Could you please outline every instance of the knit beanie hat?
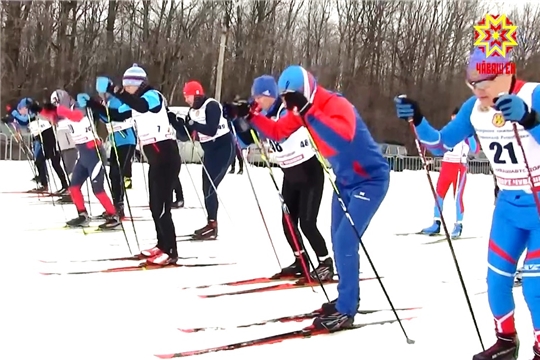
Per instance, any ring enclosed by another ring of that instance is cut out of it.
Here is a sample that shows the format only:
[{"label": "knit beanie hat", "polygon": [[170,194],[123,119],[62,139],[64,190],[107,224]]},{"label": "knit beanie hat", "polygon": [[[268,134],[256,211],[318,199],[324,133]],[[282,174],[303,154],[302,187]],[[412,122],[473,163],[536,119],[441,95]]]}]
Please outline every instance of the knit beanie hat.
[{"label": "knit beanie hat", "polygon": [[254,80],[252,87],[252,96],[265,96],[270,97],[275,99],[278,98],[278,89],[277,84],[275,80],[272,76],[268,75],[262,75]]},{"label": "knit beanie hat", "polygon": [[139,67],[135,62],[132,67],[128,68],[125,72],[123,76],[122,83],[123,86],[140,86],[143,82],[147,81],[147,75],[143,68]]}]

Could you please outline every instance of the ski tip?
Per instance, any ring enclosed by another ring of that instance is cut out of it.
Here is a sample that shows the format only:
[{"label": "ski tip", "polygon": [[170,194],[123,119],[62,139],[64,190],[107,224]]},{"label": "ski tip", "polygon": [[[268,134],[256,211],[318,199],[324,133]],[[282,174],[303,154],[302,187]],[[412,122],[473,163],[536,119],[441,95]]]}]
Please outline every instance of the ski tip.
[{"label": "ski tip", "polygon": [[153,355],[156,357],[160,359],[171,359],[175,358],[175,355],[173,354],[163,354],[159,355]]},{"label": "ski tip", "polygon": [[190,329],[185,329],[179,328],[178,330],[185,333],[194,333],[199,331],[199,330],[194,328]]}]

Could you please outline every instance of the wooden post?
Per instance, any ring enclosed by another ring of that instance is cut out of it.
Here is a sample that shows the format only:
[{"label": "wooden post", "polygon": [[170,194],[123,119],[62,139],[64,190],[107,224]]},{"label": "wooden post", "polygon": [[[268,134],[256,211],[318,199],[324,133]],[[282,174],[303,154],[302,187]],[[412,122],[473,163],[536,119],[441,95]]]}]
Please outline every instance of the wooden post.
[{"label": "wooden post", "polygon": [[223,25],[222,29],[218,59],[216,79],[215,94],[215,98],[219,103],[221,100],[221,94],[223,75],[224,61],[226,46],[228,31],[227,26]]}]

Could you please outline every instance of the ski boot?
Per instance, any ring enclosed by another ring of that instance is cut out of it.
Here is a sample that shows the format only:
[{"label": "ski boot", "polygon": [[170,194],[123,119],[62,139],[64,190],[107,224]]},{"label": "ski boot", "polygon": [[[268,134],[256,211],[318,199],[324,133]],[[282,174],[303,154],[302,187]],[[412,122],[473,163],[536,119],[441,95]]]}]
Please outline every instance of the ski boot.
[{"label": "ski boot", "polygon": [[235,172],[235,168],[233,165],[228,173],[229,174],[234,174]]},{"label": "ski boot", "polygon": [[424,229],[420,232],[421,234],[430,235],[435,235],[440,233],[440,230],[441,224],[440,220],[435,220],[433,224],[431,226]]},{"label": "ski boot", "polygon": [[193,237],[194,239],[199,240],[214,240],[216,239],[218,234],[217,221],[213,220],[209,220],[206,226],[200,229],[196,230],[195,231]]},{"label": "ski boot", "polygon": [[90,219],[87,212],[85,211],[80,211],[78,217],[73,219],[66,222],[67,227],[85,227],[89,225],[90,221]]},{"label": "ski boot", "polygon": [[307,329],[314,330],[326,330],[330,332],[333,332],[346,329],[351,328],[354,322],[354,316],[350,316],[336,311],[332,313],[323,313],[319,316],[315,318],[312,325]]},{"label": "ski boot", "polygon": [[462,233],[463,227],[464,226],[460,223],[456,223],[451,233],[451,239],[455,239],[460,237]]},{"label": "ski boot", "polygon": [[71,197],[70,194],[65,194],[61,196],[60,199],[57,200],[57,202],[64,204],[72,204],[73,202]]},{"label": "ski boot", "polygon": [[[495,344],[488,349],[484,351],[473,356],[473,360],[517,360],[519,349],[519,341],[516,333],[512,334],[497,334],[497,340]],[[536,360],[536,354],[534,359]]]},{"label": "ski boot", "polygon": [[139,256],[141,259],[154,257],[157,255],[162,253],[162,252],[157,246],[150,249],[144,250],[142,250]]},{"label": "ski boot", "polygon": [[32,189],[28,191],[26,192],[28,193],[33,193],[40,194],[47,193],[48,191],[48,187],[46,186],[41,186],[39,187],[34,188],[36,189]]},{"label": "ski boot", "polygon": [[125,189],[132,189],[132,179],[129,177],[124,177],[124,183]]},{"label": "ski boot", "polygon": [[106,216],[105,214],[105,223],[102,224],[97,227],[101,230],[112,230],[122,225],[117,214],[113,214],[111,215],[107,214]]},{"label": "ski boot", "polygon": [[154,254],[152,257],[147,258],[146,263],[150,265],[157,265],[164,266],[176,264],[178,260],[178,255],[174,254],[175,255],[170,255],[158,249]]},{"label": "ski boot", "polygon": [[124,220],[126,216],[125,217],[124,205],[122,204],[117,204],[119,205],[115,205],[116,213],[117,216],[120,221]]},{"label": "ski boot", "polygon": [[184,201],[182,200],[178,200],[174,202],[173,202],[171,206],[171,208],[176,209],[183,208],[184,206]]},{"label": "ski boot", "polygon": [[310,273],[310,278],[316,281],[327,282],[332,280],[335,274],[334,271],[334,264],[332,258],[329,257],[324,260],[320,262],[317,268]]},{"label": "ski boot", "polygon": [[238,175],[242,175],[243,173],[243,168],[241,167],[237,173]]},{"label": "ski boot", "polygon": [[65,194],[69,194],[68,189],[65,187],[63,187],[63,188],[56,192],[51,194],[51,196],[63,196]]},{"label": "ski boot", "polygon": [[284,268],[282,268],[280,272],[272,276],[271,279],[286,279],[299,278],[304,276],[303,266],[301,265],[303,260],[307,267],[309,263],[305,254],[306,253],[302,253],[298,257],[295,253],[295,258],[294,262],[290,265]]}]

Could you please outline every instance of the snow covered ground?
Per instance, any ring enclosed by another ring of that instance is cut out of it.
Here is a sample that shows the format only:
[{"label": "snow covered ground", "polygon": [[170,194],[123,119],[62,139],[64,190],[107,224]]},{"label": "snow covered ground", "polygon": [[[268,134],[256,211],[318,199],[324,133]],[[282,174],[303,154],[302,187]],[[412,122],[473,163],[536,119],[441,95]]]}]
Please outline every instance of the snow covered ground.
[{"label": "snow covered ground", "polygon": [[[211,284],[271,275],[279,269],[246,175],[227,175],[220,188],[219,241],[200,243],[179,243],[179,255],[199,257],[183,263],[233,262],[237,265],[81,275],[44,276],[39,272],[74,271],[122,266],[105,262],[75,263],[67,260],[107,258],[130,255],[122,232],[83,235],[82,231],[61,229],[64,222],[77,214],[73,205],[55,206],[35,195],[15,193],[34,187],[27,162],[0,162],[0,244],[3,256],[1,276],[0,359],[132,360],[157,359],[154,355],[207,348],[303,327],[311,323],[281,323],[249,328],[186,334],[177,329],[206,326],[232,326],[311,311],[325,301],[323,293],[309,288],[205,299],[197,295],[225,291],[223,287],[182,291],[182,287]],[[298,358],[325,359],[341,354],[366,359],[468,359],[481,349],[447,243],[424,245],[429,239],[416,235],[396,237],[397,233],[414,232],[430,224],[433,202],[424,172],[392,173],[390,191],[363,240],[396,307],[422,307],[422,310],[403,312],[402,316],[417,316],[403,324],[414,345],[407,345],[398,324],[378,325],[347,332],[198,356],[202,359]],[[456,241],[454,245],[486,347],[494,343],[493,326],[485,293],[486,251],[493,204],[493,182],[490,176],[470,174],[465,195],[466,212],[463,235],[476,238]],[[288,265],[293,259],[282,232],[280,206],[266,169],[250,167],[251,176],[282,265]],[[185,165],[180,172],[187,206],[197,208],[173,210],[177,234],[188,234],[206,222]],[[522,342],[521,359],[532,358],[532,328],[521,290],[516,289],[517,323]],[[134,164],[134,189],[127,191],[134,215],[150,219],[141,164]],[[361,309],[387,309],[388,305],[376,280],[361,283]],[[329,243],[331,187],[327,184],[319,218],[319,227]],[[138,221],[134,224],[141,247],[153,247],[155,235],[152,221]],[[357,316],[357,322],[392,319],[391,312]],[[200,194],[201,170],[200,165],[188,165],[196,189]],[[448,198],[445,212],[450,228],[454,220],[453,204]],[[362,276],[372,276],[372,270],[362,253]],[[137,249],[133,230],[128,223],[126,229],[132,248]],[[103,210],[92,196],[91,210],[95,216]],[[335,285],[326,285],[330,298],[336,295]],[[39,260],[58,260],[58,263],[44,263]]]}]

